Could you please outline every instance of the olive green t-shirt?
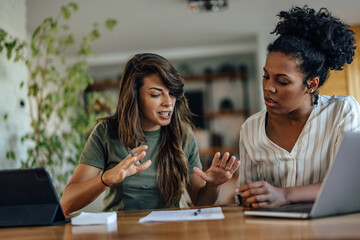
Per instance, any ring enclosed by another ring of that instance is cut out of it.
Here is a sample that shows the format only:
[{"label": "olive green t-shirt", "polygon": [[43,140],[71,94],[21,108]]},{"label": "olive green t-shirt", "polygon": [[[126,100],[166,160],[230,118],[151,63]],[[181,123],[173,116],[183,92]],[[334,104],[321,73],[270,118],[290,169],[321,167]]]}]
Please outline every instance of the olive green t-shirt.
[{"label": "olive green t-shirt", "polygon": [[[155,131],[145,132],[146,142],[141,144],[147,144],[148,148],[146,151],[146,156],[141,160],[144,162],[151,159],[152,163],[149,168],[141,172],[140,175],[134,175],[127,177],[121,182],[110,187],[106,190],[104,200],[104,211],[134,210],[141,209],[149,209],[166,208],[165,200],[158,187],[156,172],[158,153],[158,147],[161,135],[161,129]],[[106,170],[110,169],[120,162],[128,156],[127,146],[124,146],[118,137],[116,128],[109,121],[105,120],[98,123],[93,130],[87,141],[80,157],[80,163],[89,165]],[[189,164],[189,174],[193,172],[193,167],[196,166],[202,168],[199,157],[197,146],[193,134],[187,145],[182,147]],[[178,207],[178,205],[173,207]]]}]

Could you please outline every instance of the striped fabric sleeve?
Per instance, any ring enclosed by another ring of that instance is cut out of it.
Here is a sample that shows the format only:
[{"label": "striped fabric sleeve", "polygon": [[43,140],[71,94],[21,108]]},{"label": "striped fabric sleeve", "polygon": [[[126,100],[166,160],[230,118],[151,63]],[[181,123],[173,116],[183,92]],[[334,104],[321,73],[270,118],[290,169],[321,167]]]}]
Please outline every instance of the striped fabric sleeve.
[{"label": "striped fabric sleeve", "polygon": [[349,96],[344,99],[343,105],[340,107],[343,109],[339,109],[344,116],[342,122],[339,126],[337,139],[336,143],[335,152],[336,153],[343,139],[345,132],[359,132],[360,130],[360,108],[359,104],[355,99],[354,97],[350,96]]},{"label": "striped fabric sleeve", "polygon": [[360,131],[360,107],[358,102],[351,96],[349,96],[346,100],[344,104],[345,106],[345,112],[346,112],[349,114],[345,117],[343,125],[344,130],[344,132],[351,131]]}]

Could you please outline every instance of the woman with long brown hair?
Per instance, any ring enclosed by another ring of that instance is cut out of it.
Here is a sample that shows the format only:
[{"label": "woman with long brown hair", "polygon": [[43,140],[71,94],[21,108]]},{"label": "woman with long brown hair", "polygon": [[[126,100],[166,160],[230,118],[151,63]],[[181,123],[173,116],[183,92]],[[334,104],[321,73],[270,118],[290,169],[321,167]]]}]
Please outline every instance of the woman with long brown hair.
[{"label": "woman with long brown hair", "polygon": [[186,189],[194,205],[206,205],[213,204],[217,199],[220,185],[229,180],[240,165],[233,155],[229,159],[229,153],[225,153],[220,160],[220,153],[215,154],[211,167],[206,171],[202,172],[197,146],[192,132],[191,115],[184,93],[184,81],[174,67],[164,58],[156,54],[146,53],[136,55],[127,62],[119,86],[119,95],[116,113],[112,116],[100,119],[91,134],[84,148],[80,158],[80,162],[64,192],[61,201],[62,209],[67,214],[82,208],[90,203],[106,190],[104,201],[104,211],[110,211],[178,207],[181,196]]}]

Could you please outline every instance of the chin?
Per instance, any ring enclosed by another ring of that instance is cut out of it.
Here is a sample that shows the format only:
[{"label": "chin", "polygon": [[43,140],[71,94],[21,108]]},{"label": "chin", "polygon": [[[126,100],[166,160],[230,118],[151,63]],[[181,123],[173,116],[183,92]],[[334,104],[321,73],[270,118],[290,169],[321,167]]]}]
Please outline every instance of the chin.
[{"label": "chin", "polygon": [[164,126],[168,126],[169,125],[171,121],[166,121],[168,122],[163,122],[159,125],[163,127]]},{"label": "chin", "polygon": [[268,108],[268,106],[266,109],[268,113],[270,113],[276,115],[280,115],[285,114],[283,113],[277,109],[272,108]]}]

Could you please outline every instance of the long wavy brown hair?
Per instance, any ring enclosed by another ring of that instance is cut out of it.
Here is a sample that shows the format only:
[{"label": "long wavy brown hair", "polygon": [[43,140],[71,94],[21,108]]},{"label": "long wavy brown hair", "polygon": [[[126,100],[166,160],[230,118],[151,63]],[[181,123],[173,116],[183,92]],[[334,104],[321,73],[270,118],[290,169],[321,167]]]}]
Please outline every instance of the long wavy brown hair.
[{"label": "long wavy brown hair", "polygon": [[191,120],[192,113],[189,108],[184,92],[184,81],[176,69],[164,58],[158,55],[150,53],[145,53],[136,55],[128,61],[125,67],[119,83],[119,90],[116,114],[99,120],[108,120],[117,127],[119,138],[125,146],[136,147],[139,143],[146,142],[145,136],[141,126],[141,121],[142,114],[139,108],[139,90],[143,85],[144,78],[150,75],[157,74],[162,80],[164,84],[176,98],[173,115],[169,125],[161,127],[161,139],[158,147],[159,155],[157,163],[157,176],[159,188],[165,199],[167,206],[174,206],[178,203],[185,188],[189,180],[189,170],[188,161],[183,151],[183,144],[186,144],[193,127]]}]

